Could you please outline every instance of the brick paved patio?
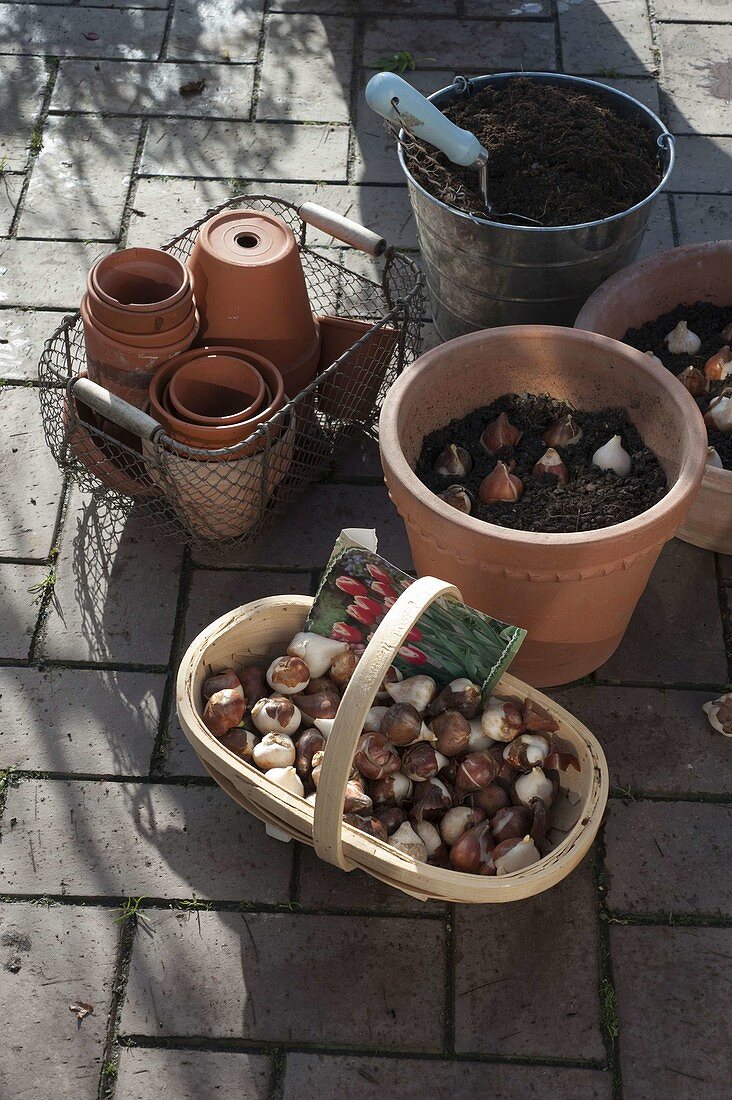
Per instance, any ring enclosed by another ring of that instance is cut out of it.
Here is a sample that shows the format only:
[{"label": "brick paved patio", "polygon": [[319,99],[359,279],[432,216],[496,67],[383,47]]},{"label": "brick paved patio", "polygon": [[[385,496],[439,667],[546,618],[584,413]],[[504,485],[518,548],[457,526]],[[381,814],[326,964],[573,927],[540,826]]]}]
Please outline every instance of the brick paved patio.
[{"label": "brick paved patio", "polygon": [[[732,5],[729,0],[654,1],[609,0],[122,0],[114,6],[0,1],[0,373],[5,430],[0,529],[0,770],[0,825],[0,1096],[21,1100],[114,1097],[118,1100],[264,1098],[558,1097],[562,1100],[714,1100],[730,1095],[732,1007],[729,856],[732,833],[730,743],[711,731],[699,706],[730,681],[729,562],[675,541],[667,547],[620,650],[594,677],[555,694],[602,738],[614,789],[596,851],[566,882],[540,898],[507,907],[473,909],[419,904],[362,876],[335,873],[306,850],[274,842],[206,778],[178,728],[172,705],[173,676],[184,646],[206,623],[238,603],[277,592],[312,592],[338,529],[352,523],[377,526],[383,554],[409,569],[409,546],[381,483],[375,447],[345,455],[310,501],[229,569],[212,569],[128,521],[108,557],[87,498],[64,484],[43,444],[33,383],[41,343],[78,300],[90,262],[117,244],[158,243],[231,193],[247,188],[324,202],[414,249],[414,231],[394,152],[360,97],[369,62],[407,48],[419,62],[413,83],[430,92],[459,73],[537,67],[597,76],[652,104],[678,136],[678,167],[647,234],[643,252],[732,234]],[[204,94],[182,99],[179,85],[203,78]],[[80,1000],[95,1010],[78,1024],[68,1005]]]}]

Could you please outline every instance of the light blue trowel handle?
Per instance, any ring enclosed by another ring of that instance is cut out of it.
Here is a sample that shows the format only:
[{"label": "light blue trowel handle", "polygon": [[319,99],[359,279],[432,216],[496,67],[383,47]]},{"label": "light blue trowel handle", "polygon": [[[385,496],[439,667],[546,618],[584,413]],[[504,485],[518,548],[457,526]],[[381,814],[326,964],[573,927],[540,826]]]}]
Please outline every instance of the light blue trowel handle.
[{"label": "light blue trowel handle", "polygon": [[475,166],[485,161],[487,154],[474,134],[453,124],[443,113],[407,82],[394,73],[382,72],[372,77],[365,89],[365,98],[370,107],[388,121],[404,127],[412,134],[441,150],[453,163],[465,166]]}]

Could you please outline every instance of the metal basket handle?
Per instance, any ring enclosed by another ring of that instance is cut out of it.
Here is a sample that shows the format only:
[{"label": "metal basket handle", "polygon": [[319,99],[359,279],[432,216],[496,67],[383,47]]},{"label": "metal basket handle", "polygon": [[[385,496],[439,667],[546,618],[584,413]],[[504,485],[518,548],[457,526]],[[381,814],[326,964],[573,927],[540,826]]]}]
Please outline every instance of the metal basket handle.
[{"label": "metal basket handle", "polygon": [[313,838],[315,850],[319,857],[344,870],[352,870],[354,865],[344,856],[342,845],[342,818],[345,793],[356,745],[369,710],[387,671],[409,632],[427,608],[441,596],[447,595],[462,600],[460,591],[451,584],[432,577],[424,577],[413,582],[397,599],[373,634],[340,701],[332,730],[328,738],[318,785],[314,809]]},{"label": "metal basket handle", "polygon": [[387,249],[386,239],[354,221],[315,203],[307,202],[298,207],[298,213],[301,219],[308,224],[334,237],[352,247],[375,257],[382,255]]},{"label": "metal basket handle", "polygon": [[153,441],[157,434],[163,431],[162,426],[145,412],[120,398],[101,386],[87,378],[80,376],[70,380],[68,388],[74,395],[95,412],[143,440]]}]

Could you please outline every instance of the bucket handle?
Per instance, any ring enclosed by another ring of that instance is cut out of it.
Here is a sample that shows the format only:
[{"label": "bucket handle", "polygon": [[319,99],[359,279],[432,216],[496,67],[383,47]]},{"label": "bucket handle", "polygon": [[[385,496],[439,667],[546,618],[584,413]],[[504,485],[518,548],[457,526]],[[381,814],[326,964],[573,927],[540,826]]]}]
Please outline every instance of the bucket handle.
[{"label": "bucket handle", "polygon": [[298,207],[298,214],[304,222],[336,238],[349,246],[375,257],[381,256],[387,249],[386,239],[354,221],[313,202],[307,202]]},{"label": "bucket handle", "polygon": [[153,442],[158,433],[162,432],[162,426],[145,412],[125,401],[86,377],[79,376],[69,381],[67,389],[75,396],[101,416],[143,440]]},{"label": "bucket handle", "polygon": [[313,838],[315,850],[320,858],[344,870],[352,870],[354,865],[344,856],[342,844],[342,819],[344,798],[356,746],[369,710],[387,672],[409,632],[432,603],[441,596],[449,596],[462,601],[462,595],[455,586],[433,577],[425,577],[414,581],[397,599],[373,634],[341,699],[324,754],[314,807]]}]

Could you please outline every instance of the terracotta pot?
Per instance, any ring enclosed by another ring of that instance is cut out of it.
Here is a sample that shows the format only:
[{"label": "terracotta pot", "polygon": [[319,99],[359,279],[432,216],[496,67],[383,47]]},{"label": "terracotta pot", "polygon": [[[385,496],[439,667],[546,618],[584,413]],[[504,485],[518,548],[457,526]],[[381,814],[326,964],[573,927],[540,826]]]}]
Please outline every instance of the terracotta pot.
[{"label": "terracotta pot", "polygon": [[109,254],[97,262],[89,273],[87,281],[91,312],[96,320],[118,332],[148,334],[165,331],[182,323],[190,311],[193,299],[193,280],[190,272],[182,262],[169,253],[157,249],[131,248]]},{"label": "terracotta pot", "polygon": [[196,332],[195,325],[185,337],[173,343],[155,347],[142,347],[125,344],[104,334],[93,321],[89,313],[85,296],[81,308],[89,378],[141,409],[148,399],[148,388],[157,367],[190,347]]},{"label": "terracotta pot", "polygon": [[[682,523],[701,481],[707,450],[705,426],[693,400],[668,372],[656,370],[645,355],[613,340],[587,332],[550,326],[512,326],[473,333],[434,348],[401,375],[387,395],[380,418],[381,458],[390,495],[404,519],[418,575],[437,575],[459,586],[466,603],[528,630],[528,636],[511,670],[538,686],[563,684],[590,672],[606,661],[618,646],[661,549]],[[618,405],[626,409],[648,446],[656,453],[668,478],[669,491],[661,501],[635,518],[607,528],[574,534],[532,533],[509,529],[475,519],[450,507],[421,484],[413,470],[425,435],[508,392],[546,392],[588,411]]]},{"label": "terracotta pot", "polygon": [[[162,425],[170,437],[190,447],[206,450],[216,450],[238,445],[255,432],[259,425],[270,419],[282,408],[285,402],[283,379],[275,366],[261,356],[232,347],[192,349],[167,363],[157,370],[149,385],[150,415]],[[224,354],[257,367],[271,396],[269,404],[262,406],[249,420],[210,426],[189,422],[176,415],[168,401],[168,389],[170,381],[177,371],[188,363],[199,360],[205,352],[216,355]],[[264,448],[267,442],[265,437],[251,445],[251,449],[241,450],[242,455],[254,453]]]},{"label": "terracotta pot", "polygon": [[253,416],[263,404],[269,404],[268,388],[257,368],[243,359],[212,353],[191,359],[172,376],[168,386],[168,400],[173,414],[188,422],[210,426],[222,423],[237,423]]},{"label": "terracotta pot", "polygon": [[[621,271],[606,282],[589,298],[575,322],[575,327],[621,339],[629,328],[637,328],[682,304],[706,301],[718,306],[729,306],[732,302],[732,241],[726,240],[685,246],[657,254]],[[700,490],[677,537],[695,545],[727,554],[732,553],[732,472],[707,466]]]},{"label": "terracotta pot", "polygon": [[96,329],[110,340],[132,347],[155,349],[168,346],[186,338],[190,333],[192,341],[197,333],[200,323],[199,316],[191,300],[189,309],[182,322],[176,326],[153,333],[129,333],[111,328],[99,320],[94,311],[91,300],[87,294],[85,299],[86,309],[90,318]]},{"label": "terracotta pot", "polygon": [[[197,299],[202,318],[200,339],[208,345],[237,345],[266,356],[286,375],[291,371],[310,382],[315,376],[317,357],[313,350],[317,332],[309,301],[298,245],[291,229],[282,220],[259,211],[227,210],[214,216],[200,228],[189,263],[197,289]],[[313,370],[307,378],[303,360]]]},{"label": "terracotta pot", "polygon": [[385,327],[373,333],[373,323],[345,318],[320,316],[319,321],[321,337],[321,352],[318,374],[322,373],[353,347],[356,342],[372,331],[372,336],[349,360],[345,365],[334,370],[330,376],[319,385],[318,406],[321,412],[335,418],[361,422],[371,419],[379,391],[396,344],[397,333],[392,327]]}]

